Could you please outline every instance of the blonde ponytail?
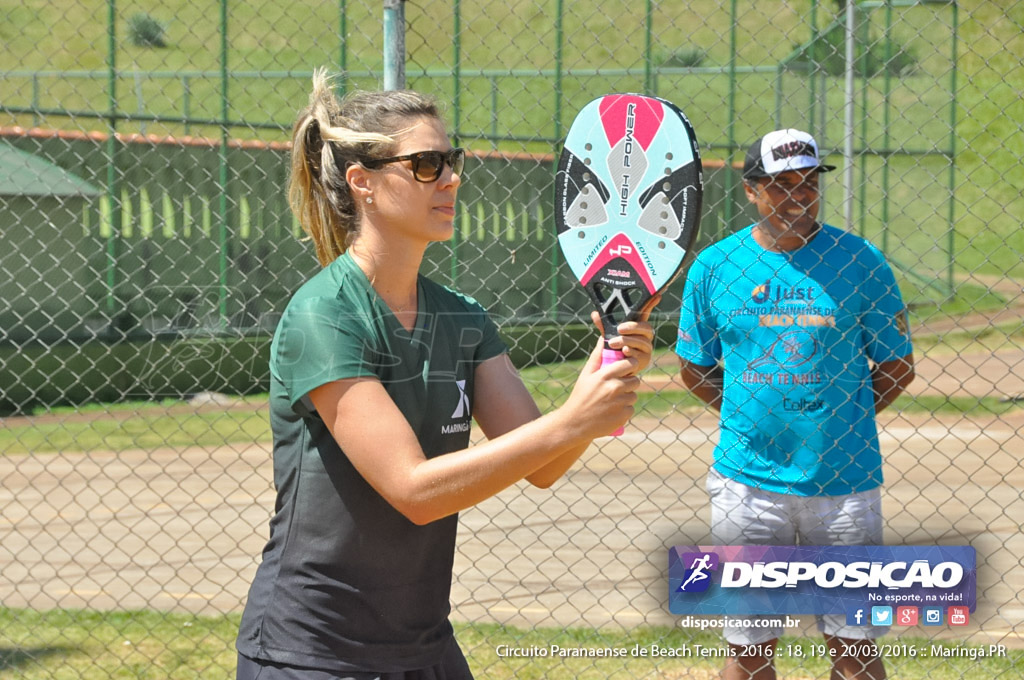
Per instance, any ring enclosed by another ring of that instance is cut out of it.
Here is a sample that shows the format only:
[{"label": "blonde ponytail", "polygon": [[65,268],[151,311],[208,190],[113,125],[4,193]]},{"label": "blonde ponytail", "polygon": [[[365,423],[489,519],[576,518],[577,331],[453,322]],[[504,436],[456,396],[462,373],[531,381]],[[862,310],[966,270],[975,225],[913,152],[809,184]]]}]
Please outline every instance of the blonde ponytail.
[{"label": "blonde ponytail", "polygon": [[324,267],[346,251],[358,234],[358,210],[345,178],[347,166],[387,156],[395,143],[395,136],[415,118],[440,116],[436,104],[428,98],[413,91],[353,92],[340,101],[333,94],[330,77],[325,69],[319,68],[313,74],[313,87],[307,108],[301,111],[294,125],[292,137],[291,172],[288,193],[290,207],[314,243],[319,262]]}]

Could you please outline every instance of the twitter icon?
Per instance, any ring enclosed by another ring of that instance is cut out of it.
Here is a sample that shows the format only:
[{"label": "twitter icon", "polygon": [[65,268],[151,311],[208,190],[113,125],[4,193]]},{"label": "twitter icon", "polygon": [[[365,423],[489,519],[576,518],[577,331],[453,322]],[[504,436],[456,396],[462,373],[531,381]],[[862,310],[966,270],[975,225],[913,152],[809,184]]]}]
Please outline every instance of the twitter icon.
[{"label": "twitter icon", "polygon": [[888,626],[892,625],[892,607],[886,606],[873,606],[871,609],[871,623],[875,626]]}]

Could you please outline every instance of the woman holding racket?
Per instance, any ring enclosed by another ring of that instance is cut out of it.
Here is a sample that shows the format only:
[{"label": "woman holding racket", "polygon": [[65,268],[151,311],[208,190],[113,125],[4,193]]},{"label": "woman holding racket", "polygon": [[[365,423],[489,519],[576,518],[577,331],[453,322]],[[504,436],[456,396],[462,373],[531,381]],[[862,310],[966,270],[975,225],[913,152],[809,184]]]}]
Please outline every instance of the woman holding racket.
[{"label": "woman holding racket", "polygon": [[[452,148],[435,104],[409,91],[355,93],[337,102],[324,72],[317,71],[308,109],[301,112],[293,130],[291,205],[313,240],[322,269],[295,294],[282,316],[271,349],[271,413],[276,501],[269,539],[253,583],[240,627],[238,678],[460,680],[472,677],[447,620],[458,513],[524,478],[541,487],[549,486],[569,468],[592,440],[625,423],[632,412],[638,380],[635,374],[649,363],[653,333],[646,321],[621,324],[613,344],[626,358],[602,369],[600,338],[565,405],[542,417],[512,365],[494,324],[476,302],[418,275],[425,249],[432,242],[450,239],[465,152]],[[489,439],[469,447],[471,417]]]}]

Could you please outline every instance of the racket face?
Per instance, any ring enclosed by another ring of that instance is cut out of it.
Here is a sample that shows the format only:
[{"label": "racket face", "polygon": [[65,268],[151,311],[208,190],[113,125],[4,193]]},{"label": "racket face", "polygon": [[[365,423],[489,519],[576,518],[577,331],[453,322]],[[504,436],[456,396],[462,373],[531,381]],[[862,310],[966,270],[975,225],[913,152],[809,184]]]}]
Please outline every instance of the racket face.
[{"label": "racket face", "polygon": [[585,288],[609,329],[621,321],[635,318],[645,303],[673,282],[698,234],[703,189],[702,170],[696,138],[689,122],[679,109],[665,100],[633,94],[609,94],[592,101],[581,110],[569,130],[556,175],[555,218],[558,241],[570,269]]}]

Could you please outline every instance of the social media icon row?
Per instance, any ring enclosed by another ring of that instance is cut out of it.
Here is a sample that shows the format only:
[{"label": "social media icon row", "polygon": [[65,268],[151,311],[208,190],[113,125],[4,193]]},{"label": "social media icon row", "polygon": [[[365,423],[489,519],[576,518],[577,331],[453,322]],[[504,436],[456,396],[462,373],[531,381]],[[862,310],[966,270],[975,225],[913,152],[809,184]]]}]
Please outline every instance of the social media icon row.
[{"label": "social media icon row", "polygon": [[909,606],[893,608],[889,606],[874,606],[851,609],[847,613],[847,625],[854,626],[915,626],[921,623],[927,626],[935,626],[942,625],[947,622],[952,626],[966,626],[969,621],[969,608],[965,606],[951,606],[945,610],[941,607],[925,607],[921,608]]}]

